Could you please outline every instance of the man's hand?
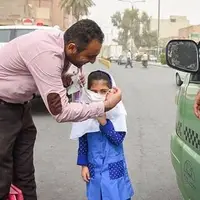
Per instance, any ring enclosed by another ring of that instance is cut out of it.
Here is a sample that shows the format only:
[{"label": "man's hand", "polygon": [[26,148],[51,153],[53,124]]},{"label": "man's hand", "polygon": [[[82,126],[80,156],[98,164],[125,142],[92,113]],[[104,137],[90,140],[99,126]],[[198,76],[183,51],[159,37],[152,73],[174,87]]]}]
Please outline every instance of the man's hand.
[{"label": "man's hand", "polygon": [[70,84],[71,86],[73,82],[72,81],[71,75],[64,75],[66,76],[62,76],[62,80],[63,84],[66,88],[70,86]]},{"label": "man's hand", "polygon": [[199,91],[195,99],[194,106],[194,112],[197,117],[200,118],[200,93]]},{"label": "man's hand", "polygon": [[82,168],[81,175],[83,179],[85,182],[89,182],[90,180],[90,175],[89,170],[87,166],[82,166]]},{"label": "man's hand", "polygon": [[111,91],[111,93],[110,91],[106,97],[106,100],[104,102],[105,108],[105,112],[106,112],[112,109],[113,108],[121,101],[122,97],[122,93],[120,89],[118,88],[113,88]]},{"label": "man's hand", "polygon": [[85,77],[85,76],[82,72],[79,76],[79,84],[82,86],[84,86],[86,82]]},{"label": "man's hand", "polygon": [[[62,80],[63,84],[66,88],[72,85],[73,84],[72,77],[74,75],[69,74],[69,75],[62,76]],[[82,86],[84,86],[86,82],[85,79],[85,75],[84,74],[80,74],[79,77],[79,84]]]},{"label": "man's hand", "polygon": [[99,124],[103,126],[106,125],[107,122],[106,115],[105,113],[104,116],[96,118],[98,119],[96,120],[100,123]]}]

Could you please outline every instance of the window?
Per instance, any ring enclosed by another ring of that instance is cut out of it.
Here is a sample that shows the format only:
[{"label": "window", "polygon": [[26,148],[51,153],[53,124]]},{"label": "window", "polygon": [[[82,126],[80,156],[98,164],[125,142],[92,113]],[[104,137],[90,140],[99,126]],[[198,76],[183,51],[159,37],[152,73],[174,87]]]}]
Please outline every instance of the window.
[{"label": "window", "polygon": [[200,72],[198,72],[194,74],[191,74],[190,81],[192,83],[199,83],[200,81]]},{"label": "window", "polygon": [[20,36],[31,32],[35,30],[36,29],[15,29],[17,30],[13,29],[0,29],[0,43],[6,43],[15,38]]},{"label": "window", "polygon": [[33,31],[35,31],[35,29],[16,29],[15,33],[15,37],[17,37],[21,36],[25,34],[27,34]]},{"label": "window", "polygon": [[175,18],[172,18],[171,17],[170,22],[175,23],[176,21],[176,19]]},{"label": "window", "polygon": [[10,41],[11,39],[11,31],[13,30],[9,29],[11,30],[6,29],[8,30],[4,29],[1,29],[0,32],[0,43],[6,43]]}]

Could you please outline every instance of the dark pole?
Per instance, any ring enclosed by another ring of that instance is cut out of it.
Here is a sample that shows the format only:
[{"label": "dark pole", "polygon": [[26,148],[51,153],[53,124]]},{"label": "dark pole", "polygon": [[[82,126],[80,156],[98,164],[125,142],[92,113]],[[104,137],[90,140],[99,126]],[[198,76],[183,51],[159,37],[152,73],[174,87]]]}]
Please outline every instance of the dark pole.
[{"label": "dark pole", "polygon": [[[131,27],[131,56],[133,53],[133,18],[132,16]],[[133,5],[133,1],[132,3],[132,15],[133,17],[134,6]]]},{"label": "dark pole", "polygon": [[159,60],[159,49],[160,43],[159,45],[160,37],[160,0],[158,0],[158,28],[157,32],[158,30],[157,35],[157,57]]}]

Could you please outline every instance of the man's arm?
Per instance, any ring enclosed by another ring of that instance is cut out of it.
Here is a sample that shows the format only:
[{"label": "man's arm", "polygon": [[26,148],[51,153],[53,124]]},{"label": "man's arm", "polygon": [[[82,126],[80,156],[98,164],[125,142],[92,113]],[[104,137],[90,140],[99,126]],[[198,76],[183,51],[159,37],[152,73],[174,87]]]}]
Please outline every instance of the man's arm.
[{"label": "man's arm", "polygon": [[56,53],[52,52],[43,52],[30,61],[27,66],[34,79],[39,91],[42,98],[47,108],[51,114],[56,120],[58,122],[69,122],[71,121],[76,122],[85,120],[89,118],[94,118],[98,116],[102,116],[105,110],[104,102],[94,103],[89,104],[73,103],[69,103],[66,93],[66,90],[63,85],[62,78],[62,60]]},{"label": "man's arm", "polygon": [[199,91],[196,96],[194,104],[194,112],[197,118],[198,117],[200,120],[200,91]]}]

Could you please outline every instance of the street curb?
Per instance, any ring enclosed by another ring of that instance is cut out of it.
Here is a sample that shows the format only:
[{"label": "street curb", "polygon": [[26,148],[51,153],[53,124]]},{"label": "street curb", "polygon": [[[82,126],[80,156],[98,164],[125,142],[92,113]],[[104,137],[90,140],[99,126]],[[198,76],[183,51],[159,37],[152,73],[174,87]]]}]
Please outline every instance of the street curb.
[{"label": "street curb", "polygon": [[[161,67],[166,68],[171,68],[167,65],[162,65],[161,63],[149,62],[148,61],[148,65],[151,66]],[[136,63],[142,63],[137,61],[136,61]]]},{"label": "street curb", "polygon": [[151,63],[150,61],[149,65],[154,66],[160,67],[169,68],[169,66],[167,65],[163,65],[159,63]]},{"label": "street curb", "polygon": [[111,66],[111,62],[103,58],[100,58],[98,59],[99,63],[100,63],[104,65],[108,68],[112,67]]}]

